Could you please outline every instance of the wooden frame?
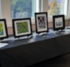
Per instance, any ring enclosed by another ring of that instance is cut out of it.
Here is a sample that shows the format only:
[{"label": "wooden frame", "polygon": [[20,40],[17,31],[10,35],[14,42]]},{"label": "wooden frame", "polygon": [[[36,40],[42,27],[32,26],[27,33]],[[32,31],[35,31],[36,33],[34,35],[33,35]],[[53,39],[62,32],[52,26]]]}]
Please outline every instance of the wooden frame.
[{"label": "wooden frame", "polygon": [[53,27],[54,31],[58,30],[62,30],[65,29],[65,16],[63,15],[56,15],[54,16],[53,17]]},{"label": "wooden frame", "polygon": [[48,19],[47,12],[41,12],[39,13],[35,13],[35,19],[36,29],[36,33],[39,33],[48,32]]},{"label": "wooden frame", "polygon": [[[32,35],[32,31],[31,18],[25,18],[21,19],[14,19],[12,20],[13,24],[13,27],[14,37],[17,38],[24,36],[28,36]],[[22,26],[19,26],[20,25]],[[26,25],[26,26],[25,27],[25,25]],[[24,30],[24,28],[25,28],[25,29]],[[22,31],[21,32],[21,30],[22,30]]]}]

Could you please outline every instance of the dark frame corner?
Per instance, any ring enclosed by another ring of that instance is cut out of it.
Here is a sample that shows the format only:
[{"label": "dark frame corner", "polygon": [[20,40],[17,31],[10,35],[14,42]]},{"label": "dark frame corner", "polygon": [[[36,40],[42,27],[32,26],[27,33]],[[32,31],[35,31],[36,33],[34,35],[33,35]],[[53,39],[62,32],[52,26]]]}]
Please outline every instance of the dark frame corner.
[{"label": "dark frame corner", "polygon": [[[50,31],[48,29],[48,13],[46,12],[38,12],[40,13],[35,13],[35,19],[36,31],[37,34],[45,32],[46,32]],[[38,15],[42,15],[45,14],[46,16],[47,28],[47,30],[43,31],[38,31],[37,22],[36,16]]]},{"label": "dark frame corner", "polygon": [[3,21],[4,23],[6,35],[5,37],[1,37],[0,39],[2,40],[3,39],[8,38],[8,32],[7,28],[6,19],[0,19],[0,21]]},{"label": "dark frame corner", "polygon": [[[23,18],[21,19],[12,19],[13,31],[14,37],[17,38],[24,36],[28,36],[32,35],[32,29],[31,18]],[[15,21],[19,21],[20,20],[20,21],[25,20],[29,20],[30,22],[30,29],[31,33],[29,34],[17,36],[16,36],[15,32],[16,34],[15,27],[15,23],[14,25]]]},{"label": "dark frame corner", "polygon": [[[54,31],[63,30],[65,29],[65,16],[63,15],[54,15],[53,18],[53,29]],[[55,28],[55,20],[56,18],[60,18],[61,16],[63,20],[63,27]]]}]

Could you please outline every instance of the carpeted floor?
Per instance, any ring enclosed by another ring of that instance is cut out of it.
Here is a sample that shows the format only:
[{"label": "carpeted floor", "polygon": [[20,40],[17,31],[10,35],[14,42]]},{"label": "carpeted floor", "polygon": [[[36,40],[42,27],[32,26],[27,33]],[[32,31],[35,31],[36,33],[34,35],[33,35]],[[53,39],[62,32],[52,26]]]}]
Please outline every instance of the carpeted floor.
[{"label": "carpeted floor", "polygon": [[37,64],[30,66],[28,67],[70,67],[70,54],[69,54],[62,56],[51,59]]}]

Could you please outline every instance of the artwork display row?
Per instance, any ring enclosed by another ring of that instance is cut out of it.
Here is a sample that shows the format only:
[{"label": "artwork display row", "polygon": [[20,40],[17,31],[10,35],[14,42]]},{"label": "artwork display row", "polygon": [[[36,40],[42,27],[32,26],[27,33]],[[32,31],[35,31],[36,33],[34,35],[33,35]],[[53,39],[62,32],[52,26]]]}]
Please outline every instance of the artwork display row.
[{"label": "artwork display row", "polygon": [[[31,18],[25,18],[21,19],[14,19],[12,20],[13,28],[14,37],[17,38],[17,37],[28,36],[32,35],[32,29],[31,22]],[[36,32],[37,34],[45,32],[48,32],[48,17],[47,12],[41,12],[39,13],[35,13],[35,18]],[[59,30],[63,30],[65,27],[65,19],[64,15],[56,15],[54,16],[53,17],[53,27],[54,31]],[[8,34],[6,22],[6,19],[0,19],[0,39],[8,38]]]}]

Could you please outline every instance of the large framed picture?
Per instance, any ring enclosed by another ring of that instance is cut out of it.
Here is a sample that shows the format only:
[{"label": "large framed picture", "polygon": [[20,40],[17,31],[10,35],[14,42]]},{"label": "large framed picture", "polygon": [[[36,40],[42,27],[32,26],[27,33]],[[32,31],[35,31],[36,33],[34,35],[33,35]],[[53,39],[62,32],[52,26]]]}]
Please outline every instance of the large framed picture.
[{"label": "large framed picture", "polygon": [[57,30],[61,30],[65,29],[65,16],[63,15],[56,15],[54,16],[53,17],[53,25],[54,31]]},{"label": "large framed picture", "polygon": [[8,34],[6,22],[6,19],[0,19],[0,39],[8,38]]},{"label": "large framed picture", "polygon": [[37,33],[48,32],[48,21],[47,12],[41,12],[39,13],[35,13],[35,19],[36,27],[36,31]]},{"label": "large framed picture", "polygon": [[25,18],[21,19],[14,19],[12,20],[13,24],[13,27],[14,37],[17,38],[19,37],[32,35],[32,29],[31,22],[31,18]]}]

